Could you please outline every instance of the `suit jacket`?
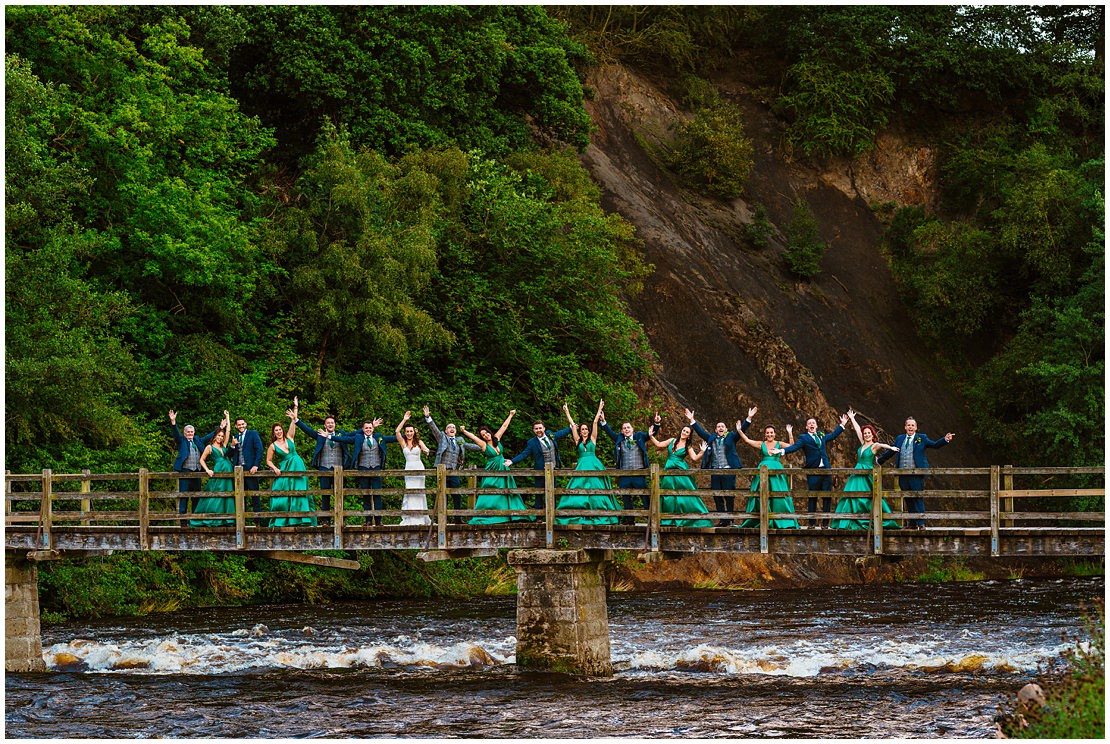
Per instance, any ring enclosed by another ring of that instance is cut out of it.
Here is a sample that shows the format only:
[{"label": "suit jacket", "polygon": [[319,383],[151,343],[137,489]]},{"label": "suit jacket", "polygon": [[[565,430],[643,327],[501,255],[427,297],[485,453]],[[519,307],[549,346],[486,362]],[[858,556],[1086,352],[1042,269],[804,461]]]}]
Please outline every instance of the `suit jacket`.
[{"label": "suit jacket", "polygon": [[[912,444],[915,468],[927,468],[931,467],[927,459],[925,448],[939,448],[948,444],[947,440],[942,437],[936,440],[931,440],[924,433],[917,431],[914,436]],[[895,452],[888,450],[877,458],[877,462],[881,464],[892,457],[899,456],[901,452]],[[905,447],[906,434],[901,434],[896,438],[894,446],[901,450]]]},{"label": "suit jacket", "polygon": [[[827,443],[840,435],[844,430],[843,426],[839,425],[831,432],[822,436],[811,435],[807,432],[803,433],[796,442],[785,449],[785,455],[804,448],[805,462],[803,468],[830,467],[830,460],[826,448]],[[820,466],[822,459],[825,464]]]},{"label": "suit jacket", "polygon": [[[316,441],[316,446],[311,461],[311,467],[319,469],[319,464],[321,452],[328,441],[329,437],[325,435],[320,435],[312,428],[299,419],[296,426]],[[341,454],[341,461],[346,468],[348,453],[346,444],[338,439],[339,432],[337,431],[332,435],[331,439],[339,443]]]},{"label": "suit jacket", "polygon": [[[601,423],[602,428],[615,444],[615,461],[618,469],[623,468],[623,461],[624,445],[628,439],[621,433],[616,432],[606,423]],[[649,462],[646,444],[649,438],[649,432],[642,432],[634,431],[632,438],[635,446],[639,448],[643,456],[643,460],[646,468]],[[654,433],[656,425],[652,424],[649,428],[650,432]]]},{"label": "suit jacket", "polygon": [[228,458],[236,465],[240,449],[243,454],[243,465],[244,471],[249,472],[252,467],[261,467],[264,450],[259,433],[254,430],[247,429],[241,434],[235,433],[240,442],[235,446],[228,449]]},{"label": "suit jacket", "polygon": [[[337,431],[332,439],[342,445],[353,445],[348,449],[344,449],[344,468],[350,470],[358,469],[357,464],[358,457],[367,438],[361,429],[351,432]],[[378,469],[383,469],[386,462],[386,444],[398,441],[397,437],[393,435],[384,436],[376,431],[370,437],[378,447],[381,465]]]},{"label": "suit jacket", "polygon": [[[448,446],[448,438],[437,426],[432,417],[425,417],[425,421],[429,424],[432,432],[438,444],[434,462],[437,467],[441,463]],[[454,438],[459,449],[458,463],[456,469],[462,469],[464,464],[466,450],[481,451],[479,446],[471,442],[467,441],[462,437],[456,436]]]},{"label": "suit jacket", "polygon": [[[736,444],[740,437],[733,428],[724,438],[724,447],[727,461],[730,468],[742,468],[741,460],[736,449]],[[712,447],[715,441],[720,438],[715,432],[710,435],[696,420],[692,425],[693,430],[708,444],[702,459],[702,468],[712,468]],[[751,424],[750,420],[744,420],[741,424],[741,430],[746,433]]]},{"label": "suit jacket", "polygon": [[[180,471],[189,455],[189,442],[181,433],[177,425],[173,423],[171,430],[176,444],[178,448],[178,452],[172,469],[176,471]],[[195,435],[193,440],[198,448],[198,456],[203,454],[204,448],[213,438],[218,429],[214,429],[211,433],[202,437]]]},{"label": "suit jacket", "polygon": [[[533,461],[533,469],[542,470],[545,465],[545,459],[543,455],[543,449],[538,437],[533,437],[528,442],[523,452],[510,459],[513,465],[530,457]],[[552,440],[554,452],[554,465],[557,469],[562,467],[561,459],[559,453],[559,440],[572,432],[570,427],[565,428],[554,432],[546,432],[547,436]]]}]

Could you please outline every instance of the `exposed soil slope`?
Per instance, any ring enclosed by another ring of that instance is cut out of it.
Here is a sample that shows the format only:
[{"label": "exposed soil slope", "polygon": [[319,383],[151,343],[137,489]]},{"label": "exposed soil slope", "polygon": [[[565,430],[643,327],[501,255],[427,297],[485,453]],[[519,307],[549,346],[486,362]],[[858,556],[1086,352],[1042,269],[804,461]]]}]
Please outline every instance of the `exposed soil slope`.
[{"label": "exposed soil slope", "polygon": [[[773,422],[784,439],[786,422],[801,432],[806,415],[816,414],[825,430],[835,425],[837,412],[852,406],[892,436],[900,432],[906,415],[915,415],[922,430],[934,438],[953,430],[962,437],[935,458],[937,466],[986,465],[990,461],[973,440],[963,402],[921,347],[879,247],[883,228],[869,203],[924,203],[931,199],[931,158],[928,148],[886,137],[873,154],[854,162],[834,162],[817,167],[792,161],[782,153],[782,126],[740,81],[717,81],[726,99],[741,107],[756,151],[756,165],[743,198],[713,201],[684,189],[651,159],[644,145],[666,136],[669,125],[684,113],[657,85],[627,68],[615,65],[598,69],[590,81],[597,93],[589,106],[598,130],[582,160],[605,191],[605,205],[635,224],[655,271],[631,307],[643,324],[658,355],[654,393],[671,416],[689,405],[703,422],[736,421],[752,404],[760,406],[756,427]],[[829,247],[819,276],[807,283],[794,280],[785,269],[782,232],[764,249],[753,247],[744,233],[757,204],[763,204],[775,226],[786,226],[795,194],[807,198]],[[839,439],[833,453],[837,466],[854,464],[855,438],[850,432]]]}]

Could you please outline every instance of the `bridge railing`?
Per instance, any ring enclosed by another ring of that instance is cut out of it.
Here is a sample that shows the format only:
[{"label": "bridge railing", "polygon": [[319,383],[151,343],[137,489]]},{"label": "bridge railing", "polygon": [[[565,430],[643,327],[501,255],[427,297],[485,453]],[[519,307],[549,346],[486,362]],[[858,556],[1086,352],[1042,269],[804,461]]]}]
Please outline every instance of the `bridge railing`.
[{"label": "bridge railing", "polygon": [[[305,530],[327,528],[335,535],[335,546],[343,546],[343,531],[413,529],[394,524],[403,517],[426,516],[431,523],[414,527],[438,532],[438,544],[446,545],[446,534],[475,517],[501,517],[511,526],[544,527],[544,544],[554,546],[556,530],[610,528],[612,524],[559,524],[559,518],[625,518],[646,528],[648,549],[658,549],[661,530],[759,530],[761,551],[768,552],[769,535],[786,531],[772,526],[772,520],[795,520],[802,528],[843,517],[867,528],[876,552],[881,552],[884,536],[893,532],[890,521],[922,520],[933,527],[990,531],[993,546],[1005,531],[1105,525],[1104,468],[1029,468],[1006,466],[904,470],[874,468],[869,513],[840,515],[808,510],[809,498],[866,498],[865,492],[807,491],[806,475],[831,475],[839,488],[848,476],[862,474],[857,469],[760,469],[664,471],[654,464],[640,471],[514,470],[510,472],[438,469],[423,471],[428,509],[412,511],[398,508],[360,509],[362,498],[377,495],[398,506],[405,493],[404,478],[415,475],[412,470],[334,471],[330,489],[248,491],[242,469],[199,480],[230,479],[230,493],[207,491],[178,492],[181,480],[198,480],[197,473],[164,472],[56,474],[49,470],[31,474],[6,474],[5,523],[9,529],[35,529],[40,546],[50,547],[53,529],[80,527],[92,530],[120,527],[138,528],[141,543],[148,544],[151,529],[235,530],[238,545],[246,545],[245,533],[262,530]],[[222,527],[197,527],[193,520],[221,520],[221,514],[179,514],[179,499],[195,500],[207,496],[229,496],[235,505]],[[929,483],[959,482],[963,488],[934,488],[912,494],[926,499],[925,514],[906,510],[897,479],[907,475],[930,475]],[[613,496],[620,505],[628,495],[636,502],[646,497],[646,507],[616,511],[556,508],[564,496]],[[569,489],[569,478],[605,475],[616,485],[620,476],[645,476],[645,489]],[[542,495],[543,509],[475,510],[478,494],[516,494],[528,505]],[[689,476],[697,486],[707,486],[712,475],[737,476],[738,490],[662,489],[665,475]],[[710,513],[674,513],[663,508],[666,496],[699,496]],[[269,498],[284,496],[313,496],[314,508],[296,512],[269,510]],[[269,527],[274,517],[315,517],[317,527]],[[505,477],[514,477],[517,488],[498,489],[482,486],[482,476]],[[732,523],[731,527],[685,528],[680,521],[695,519]],[[352,488],[347,485],[369,475],[382,478],[382,488]],[[770,512],[771,499],[788,499],[794,510]],[[1087,504],[1081,508],[1055,509],[1062,498]],[[782,475],[790,483],[788,491],[776,491],[773,477]],[[322,471],[283,472],[282,476],[319,477]],[[331,496],[330,510],[315,508],[316,497]],[[459,477],[462,487],[447,488],[447,477]],[[718,496],[732,508],[713,511]],[[464,509],[452,508],[456,494],[464,500]],[[256,496],[262,509],[247,508]],[[758,476],[756,491],[744,487]],[[679,520],[676,526],[661,525],[662,520]],[[884,500],[892,511],[882,513]],[[258,474],[264,482],[275,476]]]}]

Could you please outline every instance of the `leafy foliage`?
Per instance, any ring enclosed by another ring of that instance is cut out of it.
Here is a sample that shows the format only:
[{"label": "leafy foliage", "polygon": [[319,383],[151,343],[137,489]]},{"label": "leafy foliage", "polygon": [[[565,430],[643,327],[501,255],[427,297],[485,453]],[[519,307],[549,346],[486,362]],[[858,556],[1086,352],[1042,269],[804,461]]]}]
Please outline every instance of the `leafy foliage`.
[{"label": "leafy foliage", "polygon": [[792,217],[786,228],[787,245],[785,255],[787,266],[792,273],[803,279],[809,279],[821,272],[820,262],[827,246],[820,236],[817,220],[807,202],[802,197],[796,197],[792,203]]},{"label": "leafy foliage", "polygon": [[696,111],[693,119],[679,124],[668,160],[671,167],[700,189],[712,195],[732,198],[740,195],[753,165],[753,145],[745,134],[739,109],[731,104],[719,101]]}]

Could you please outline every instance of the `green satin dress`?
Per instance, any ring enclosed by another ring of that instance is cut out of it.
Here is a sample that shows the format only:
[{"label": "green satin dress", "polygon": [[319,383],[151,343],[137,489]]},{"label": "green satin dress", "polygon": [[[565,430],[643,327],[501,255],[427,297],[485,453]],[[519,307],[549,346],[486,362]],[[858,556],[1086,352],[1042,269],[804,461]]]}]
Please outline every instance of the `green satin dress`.
[{"label": "green satin dress", "polygon": [[[857,463],[854,469],[867,471],[864,473],[850,475],[844,489],[844,493],[865,493],[867,496],[845,496],[840,498],[834,513],[839,514],[856,514],[867,515],[867,519],[843,519],[833,520],[829,527],[833,529],[869,530],[873,488],[873,479],[871,473],[873,469],[875,458],[871,445],[862,445],[857,452]],[[896,520],[884,520],[882,527],[887,528],[900,528]],[[883,513],[890,513],[891,510],[884,498],[881,505]]]},{"label": "green satin dress", "polygon": [[[614,496],[610,494],[566,494],[560,499],[557,510],[570,509],[619,511],[620,507]],[[605,469],[603,463],[596,455],[596,444],[588,441],[577,445],[578,459],[576,470],[599,471]],[[567,489],[612,490],[611,479],[607,476],[572,476],[567,483]],[[617,524],[619,520],[616,516],[572,516],[570,517],[556,517],[556,524]]]},{"label": "green satin dress", "polygon": [[[762,442],[760,448],[763,458],[756,467],[766,466],[770,470],[782,470],[781,455],[772,455],[768,452],[766,442]],[[794,512],[793,501],[791,496],[769,498],[769,512],[774,513]],[[774,492],[789,492],[789,480],[785,474],[769,474],[769,491]],[[769,520],[769,528],[778,529],[800,528],[796,519],[780,519]],[[760,501],[758,496],[749,497],[745,512],[751,514],[760,514]],[[759,518],[748,518],[739,526],[744,527],[759,527]],[[760,489],[760,481],[758,475],[753,478],[750,491],[757,493]],[[776,442],[774,448],[779,448],[780,443]]]},{"label": "green satin dress", "polygon": [[[708,509],[700,496],[662,495],[660,505],[661,513],[708,513]],[[696,490],[696,483],[694,477],[688,474],[671,474],[660,477],[660,488],[664,490]],[[664,471],[689,471],[688,465],[685,460],[688,448],[674,449],[676,443],[672,440],[668,447],[669,456],[664,466]],[[711,520],[691,519],[662,519],[659,524],[664,525],[690,527],[710,527],[714,525]]]},{"label": "green satin dress", "polygon": [[[208,478],[204,488],[207,495],[199,499],[194,509],[194,514],[234,514],[234,498],[231,494],[234,490],[234,480],[229,478]],[[227,456],[227,450],[212,444],[211,451],[213,462],[211,469],[216,474],[233,472],[232,462]],[[234,525],[234,519],[193,519],[188,523],[192,526],[209,527]]]},{"label": "green satin dress", "polygon": [[[315,511],[315,500],[313,496],[306,494],[302,496],[273,496],[270,500],[270,512],[296,512]],[[288,452],[284,451],[275,443],[273,452],[281,459],[277,466],[283,473],[289,471],[305,471],[306,467],[304,461],[297,452],[295,444],[291,438],[287,438]],[[275,479],[271,487],[272,491],[308,491],[309,485],[308,476],[293,476],[289,477],[282,475]],[[317,517],[276,517],[270,520],[270,527],[290,526],[317,526]]]},{"label": "green satin dress", "polygon": [[[523,510],[527,508],[519,494],[478,494],[475,505],[475,510]],[[499,442],[496,449],[487,442],[484,450],[487,460],[485,467],[487,471],[507,472],[510,470],[504,463],[503,449]],[[488,475],[479,477],[478,488],[505,489],[516,489],[515,478],[509,475]],[[515,515],[511,517],[503,515],[473,517],[468,523],[473,524],[493,524],[514,521],[534,521],[534,517],[523,515]]]}]

